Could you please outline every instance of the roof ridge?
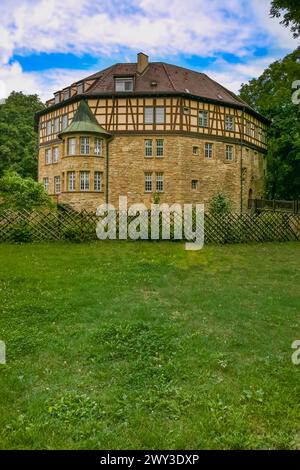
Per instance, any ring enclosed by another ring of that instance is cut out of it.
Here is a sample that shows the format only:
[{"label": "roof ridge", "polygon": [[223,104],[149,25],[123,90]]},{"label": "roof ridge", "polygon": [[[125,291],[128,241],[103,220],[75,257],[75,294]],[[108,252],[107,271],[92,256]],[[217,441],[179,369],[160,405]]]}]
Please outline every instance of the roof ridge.
[{"label": "roof ridge", "polygon": [[166,66],[167,64],[163,62],[161,62],[162,65],[168,78],[171,85],[174,90],[174,91],[178,91],[174,85],[174,84],[166,68]]}]

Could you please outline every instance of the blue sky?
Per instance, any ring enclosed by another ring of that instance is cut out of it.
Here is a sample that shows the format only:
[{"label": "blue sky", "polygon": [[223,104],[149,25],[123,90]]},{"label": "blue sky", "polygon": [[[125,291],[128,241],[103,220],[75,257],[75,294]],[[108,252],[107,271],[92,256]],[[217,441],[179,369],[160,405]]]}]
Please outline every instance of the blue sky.
[{"label": "blue sky", "polygon": [[116,62],[136,62],[136,53],[142,51],[148,54],[153,61],[165,61],[204,72],[236,93],[241,84],[258,75],[273,61],[284,56],[299,45],[289,31],[280,25],[278,20],[269,18],[270,0],[264,0],[141,0],[44,0],[1,0],[2,11],[0,21],[0,99],[6,96],[13,90],[21,90],[27,93],[37,93],[45,100],[51,97],[54,91]]}]

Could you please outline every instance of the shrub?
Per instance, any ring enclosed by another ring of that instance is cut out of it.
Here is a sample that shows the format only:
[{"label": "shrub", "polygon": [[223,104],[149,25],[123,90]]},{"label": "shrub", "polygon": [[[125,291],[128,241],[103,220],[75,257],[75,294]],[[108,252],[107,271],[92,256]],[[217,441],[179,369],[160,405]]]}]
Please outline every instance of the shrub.
[{"label": "shrub", "polygon": [[33,236],[32,229],[28,223],[24,221],[22,221],[12,226],[12,227],[10,231],[10,239],[15,242],[20,243],[24,243],[32,241]]},{"label": "shrub", "polygon": [[62,235],[65,240],[73,241],[74,242],[80,242],[82,238],[82,236],[80,228],[75,225],[68,225],[68,226],[63,228],[62,231]]},{"label": "shrub", "polygon": [[209,206],[209,212],[210,212],[215,215],[220,214],[226,214],[230,213],[231,209],[231,204],[229,198],[221,193],[217,193],[212,199]]}]

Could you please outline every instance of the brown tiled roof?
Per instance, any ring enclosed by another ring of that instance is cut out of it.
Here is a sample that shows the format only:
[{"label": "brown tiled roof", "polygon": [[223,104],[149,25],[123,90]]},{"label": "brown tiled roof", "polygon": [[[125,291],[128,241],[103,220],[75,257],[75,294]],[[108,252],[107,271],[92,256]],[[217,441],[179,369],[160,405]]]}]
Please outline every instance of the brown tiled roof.
[{"label": "brown tiled roof", "polygon": [[[150,62],[142,74],[137,73],[137,63],[118,63],[81,80],[72,85],[75,85],[81,82],[90,80],[94,82],[87,91],[79,95],[74,95],[68,100],[61,101],[59,104],[49,103],[48,108],[39,114],[45,113],[49,107],[58,107],[65,104],[69,101],[80,99],[82,97],[95,97],[119,95],[133,95],[137,96],[150,95],[156,96],[167,95],[183,95],[204,100],[231,105],[240,108],[245,107],[250,113],[269,124],[269,120],[259,114],[252,108],[235,94],[207,76],[206,74],[162,62]],[[134,79],[134,88],[132,92],[115,92],[115,77],[127,77],[132,76]]]},{"label": "brown tiled roof", "polygon": [[[89,78],[96,78],[96,82],[84,95],[115,94],[114,79],[117,76],[134,76],[135,81],[133,94],[150,94],[154,95],[161,94],[185,94],[195,96],[226,103],[242,106],[247,104],[231,92],[204,74],[174,65],[160,62],[150,62],[146,70],[140,76],[137,72],[137,63],[117,64]],[[152,82],[157,82],[156,86],[152,86]]]}]

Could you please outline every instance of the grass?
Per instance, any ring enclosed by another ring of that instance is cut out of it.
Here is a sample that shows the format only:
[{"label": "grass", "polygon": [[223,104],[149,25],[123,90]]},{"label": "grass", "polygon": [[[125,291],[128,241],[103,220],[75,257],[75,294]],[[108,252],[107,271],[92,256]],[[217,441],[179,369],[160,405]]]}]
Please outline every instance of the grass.
[{"label": "grass", "polygon": [[299,375],[300,369],[291,362],[291,343],[300,337],[299,293],[300,277],[300,243],[206,247],[198,252],[186,252],[181,243],[117,242],[61,243],[13,245],[0,244],[0,339],[5,340],[7,349],[7,365],[0,365],[0,449],[164,449],[238,449],[257,448],[287,449],[300,447]]}]

